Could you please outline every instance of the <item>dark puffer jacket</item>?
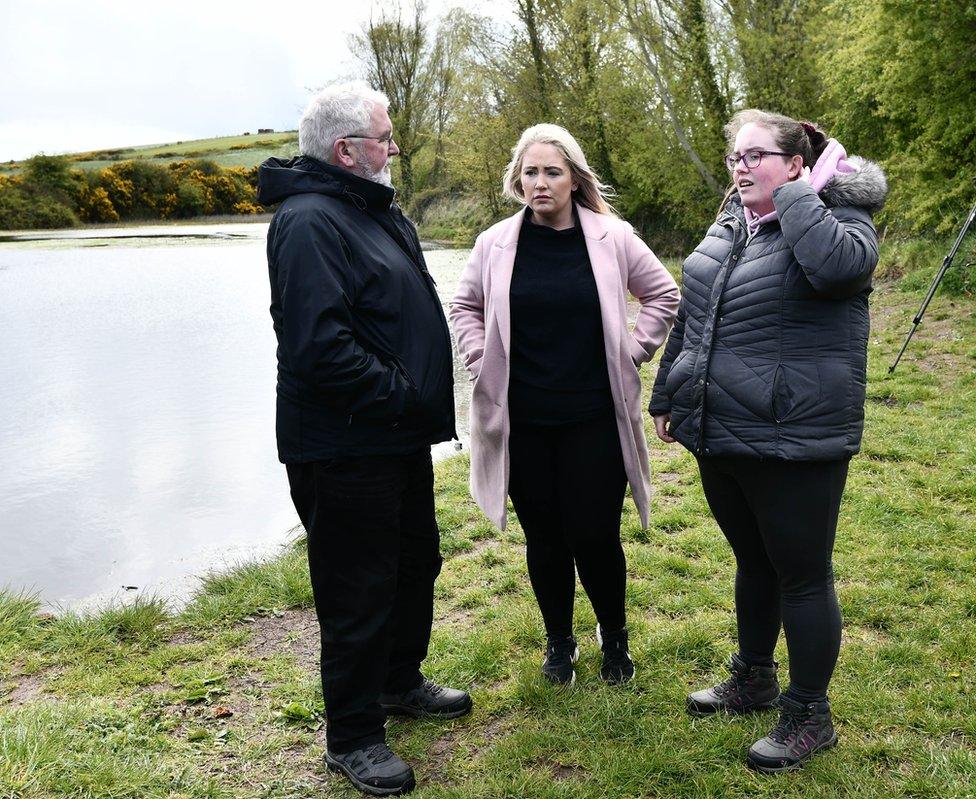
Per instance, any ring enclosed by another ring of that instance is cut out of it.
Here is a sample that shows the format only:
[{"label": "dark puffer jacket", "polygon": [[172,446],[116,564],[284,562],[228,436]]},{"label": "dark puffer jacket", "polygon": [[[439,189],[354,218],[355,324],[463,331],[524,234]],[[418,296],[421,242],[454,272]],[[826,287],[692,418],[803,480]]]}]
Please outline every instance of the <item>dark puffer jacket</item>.
[{"label": "dark puffer jacket", "polygon": [[683,266],[682,303],[659,366],[649,409],[653,415],[671,413],[670,434],[698,456],[738,456],[817,461],[840,459],[857,453],[862,436],[871,277],[878,258],[878,242],[870,214],[881,208],[887,191],[884,175],[876,164],[851,157],[858,172],[834,175],[818,195],[806,181],[785,183],[774,191],[773,200],[779,219],[764,223],[750,238],[741,204],[735,195]]}]

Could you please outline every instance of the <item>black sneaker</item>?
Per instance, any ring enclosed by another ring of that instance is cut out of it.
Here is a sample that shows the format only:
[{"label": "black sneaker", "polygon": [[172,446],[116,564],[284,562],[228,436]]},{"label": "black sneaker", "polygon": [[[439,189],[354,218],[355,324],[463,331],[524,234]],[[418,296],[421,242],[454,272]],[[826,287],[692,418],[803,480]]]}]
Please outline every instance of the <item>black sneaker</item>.
[{"label": "black sneaker", "polygon": [[720,712],[742,714],[773,707],[780,694],[780,689],[777,677],[778,664],[774,662],[772,666],[758,666],[746,664],[738,655],[733,654],[728,665],[731,675],[728,679],[712,687],[691,694],[685,699],[688,713],[695,716],[705,716]]},{"label": "black sneaker", "polygon": [[837,735],[832,722],[829,702],[825,700],[804,704],[783,695],[779,701],[781,712],[779,722],[769,735],[755,742],[748,752],[747,763],[751,768],[764,773],[778,773],[797,769],[817,752],[834,746],[837,742]]},{"label": "black sneaker", "polygon": [[573,684],[575,680],[575,672],[573,666],[579,655],[579,651],[575,637],[571,636],[563,637],[548,636],[545,659],[542,665],[542,674],[549,680],[558,684]]},{"label": "black sneaker", "polygon": [[328,769],[341,772],[361,791],[376,796],[388,796],[404,794],[414,789],[416,784],[413,769],[387,747],[385,743],[380,742],[348,753],[337,754],[327,751],[325,758]]},{"label": "black sneaker", "polygon": [[601,627],[597,624],[596,637],[602,651],[602,661],[600,671],[601,678],[609,684],[616,685],[628,682],[634,677],[636,669],[629,652],[628,644],[629,640],[628,631],[626,627],[617,632],[611,633],[603,633]]},{"label": "black sneaker", "polygon": [[439,685],[425,678],[417,687],[401,694],[384,694],[380,696],[379,703],[388,715],[402,715],[417,718],[428,718],[451,719],[463,716],[472,710],[472,700],[469,693]]}]

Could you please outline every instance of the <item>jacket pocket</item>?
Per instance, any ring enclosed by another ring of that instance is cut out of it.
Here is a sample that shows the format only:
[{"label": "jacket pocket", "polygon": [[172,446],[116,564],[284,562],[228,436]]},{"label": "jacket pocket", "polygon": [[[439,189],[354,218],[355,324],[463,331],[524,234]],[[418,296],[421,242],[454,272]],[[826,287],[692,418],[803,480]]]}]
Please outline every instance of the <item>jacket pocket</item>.
[{"label": "jacket pocket", "polygon": [[503,404],[494,397],[490,395],[481,380],[481,374],[479,370],[478,376],[474,378],[471,397],[473,407],[476,401],[485,402],[497,407],[503,407]]},{"label": "jacket pocket", "polygon": [[391,410],[389,401],[371,403],[355,413],[349,415],[347,422],[349,426],[357,426],[361,425],[398,427],[404,419],[410,418],[416,414],[421,402],[419,391],[415,383],[398,358],[391,354],[383,353],[377,356],[385,366],[396,373],[406,388],[406,396],[398,416]]},{"label": "jacket pocket", "polygon": [[781,364],[778,364],[775,369],[770,397],[770,415],[774,422],[779,423],[783,421],[787,416],[792,405],[792,397],[789,392],[789,388],[785,383],[783,379],[783,368]]},{"label": "jacket pocket", "polygon": [[469,375],[469,382],[476,382],[479,380],[484,360],[484,356],[483,355],[466,367]]},{"label": "jacket pocket", "polygon": [[665,380],[664,387],[664,391],[669,397],[673,399],[676,393],[681,387],[691,376],[693,369],[694,359],[690,357],[692,350],[688,349],[680,352],[673,362]]},{"label": "jacket pocket", "polygon": [[775,370],[772,383],[770,403],[771,418],[777,423],[802,419],[817,413],[821,403],[822,385],[819,362],[815,361],[805,361],[794,365],[779,363]]}]

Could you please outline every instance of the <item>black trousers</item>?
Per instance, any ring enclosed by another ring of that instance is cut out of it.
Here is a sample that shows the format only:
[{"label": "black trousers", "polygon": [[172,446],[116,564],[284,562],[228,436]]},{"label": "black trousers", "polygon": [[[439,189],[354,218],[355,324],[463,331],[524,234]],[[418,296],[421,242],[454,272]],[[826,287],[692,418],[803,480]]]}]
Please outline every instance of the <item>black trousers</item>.
[{"label": "black trousers", "polygon": [[626,479],[616,423],[612,413],[591,421],[559,426],[512,425],[509,442],[510,456],[509,493],[526,538],[526,551],[529,576],[549,635],[564,636],[572,634],[575,581],[574,565],[603,630],[615,631],[625,626],[625,598],[626,562],[620,539],[620,519],[626,486]]},{"label": "black trousers", "polygon": [[321,674],[326,710],[328,748],[335,753],[347,752],[384,740],[385,715],[378,702],[380,693],[406,691],[421,683],[420,663],[426,658],[432,624],[433,586],[440,569],[439,534],[434,514],[433,473],[429,450],[406,455],[339,458],[323,462],[286,465],[293,501],[308,535],[308,554],[312,586],[321,635]]},{"label": "black trousers", "polygon": [[832,556],[840,505],[848,471],[849,459],[827,462],[801,462],[724,457],[703,457],[698,460],[704,492],[714,516],[734,551],[737,563],[735,598],[740,655],[745,662],[757,664],[771,661],[781,625],[785,632],[790,661],[790,694],[802,702],[824,697],[838,657],[841,637],[841,615],[834,586]]}]

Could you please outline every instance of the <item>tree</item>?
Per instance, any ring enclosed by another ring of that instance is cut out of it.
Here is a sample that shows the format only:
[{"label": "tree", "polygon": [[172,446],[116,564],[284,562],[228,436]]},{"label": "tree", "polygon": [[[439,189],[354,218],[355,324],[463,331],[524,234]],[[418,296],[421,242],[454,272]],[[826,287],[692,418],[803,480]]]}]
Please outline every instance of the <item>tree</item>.
[{"label": "tree", "polygon": [[71,160],[67,155],[51,156],[39,154],[27,160],[24,170],[24,182],[34,193],[44,195],[71,208],[75,207],[85,188],[85,181],[79,172],[71,169]]},{"label": "tree", "polygon": [[611,5],[586,0],[542,0],[538,3],[541,22],[548,43],[546,59],[555,78],[549,79],[547,104],[557,121],[569,129],[580,142],[591,164],[606,183],[615,184],[612,150],[607,131],[607,108],[604,102],[611,55],[621,38],[618,13]]},{"label": "tree", "polygon": [[881,160],[888,172],[891,192],[884,216],[897,230],[947,233],[956,229],[976,198],[976,100],[972,91],[976,83],[976,4],[962,0],[936,3],[907,0],[835,0],[827,6],[828,23],[824,28],[822,65],[831,80],[827,85],[826,105],[833,132],[851,151]]},{"label": "tree", "polygon": [[445,140],[450,124],[455,118],[462,95],[457,65],[470,45],[471,29],[471,19],[467,13],[455,8],[438,26],[434,39],[434,45],[429,57],[429,66],[431,93],[431,113],[434,137],[434,150],[433,165],[427,182],[438,185],[446,172]]},{"label": "tree", "polygon": [[745,90],[745,105],[777,112],[801,119],[820,117],[822,89],[815,50],[811,45],[810,31],[819,19],[817,11],[820,4],[810,0],[724,0],[732,25],[743,66],[742,79]]},{"label": "tree", "polygon": [[430,52],[423,0],[417,0],[411,19],[406,20],[398,3],[393,14],[382,11],[378,21],[370,19],[361,34],[352,36],[352,47],[364,64],[369,83],[387,95],[390,101],[389,111],[399,149],[400,192],[406,204],[415,191],[414,160],[428,139],[432,107],[431,86],[438,61]]},{"label": "tree", "polygon": [[[624,13],[636,51],[638,61],[650,78],[656,96],[664,110],[672,132],[685,155],[711,193],[719,198],[724,192],[723,184],[717,176],[717,160],[713,152],[702,152],[702,148],[694,141],[692,126],[703,117],[698,110],[681,101],[681,77],[685,64],[677,55],[683,43],[675,41],[676,26],[669,24],[674,10],[659,0],[622,0]],[[698,78],[709,68],[704,62],[697,62],[696,67]],[[710,82],[717,86],[714,77]]]}]

